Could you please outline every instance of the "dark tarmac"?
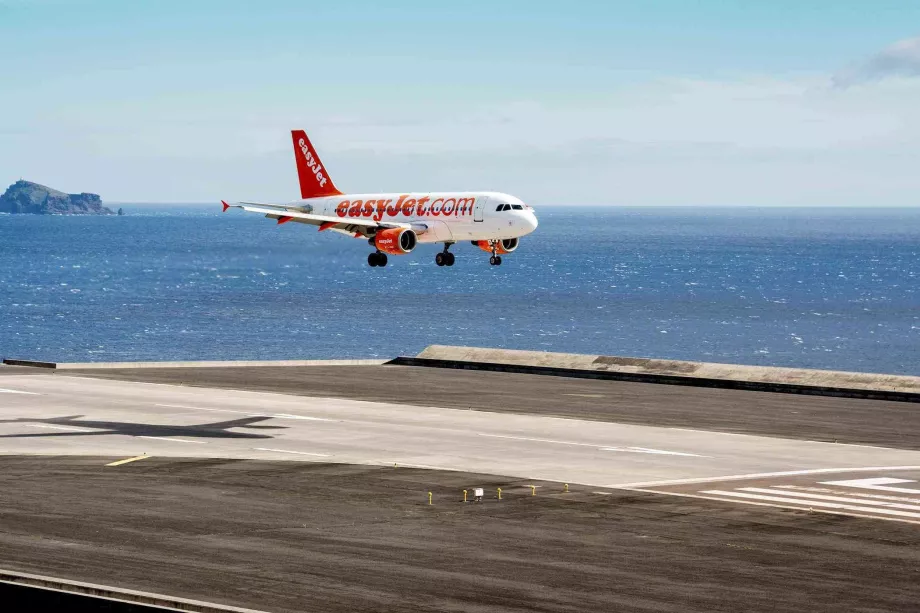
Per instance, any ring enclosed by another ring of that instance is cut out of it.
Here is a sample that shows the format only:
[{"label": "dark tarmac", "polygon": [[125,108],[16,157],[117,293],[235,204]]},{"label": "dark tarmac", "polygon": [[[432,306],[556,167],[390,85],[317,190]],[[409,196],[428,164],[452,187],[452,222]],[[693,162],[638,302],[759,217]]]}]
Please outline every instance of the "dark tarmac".
[{"label": "dark tarmac", "polygon": [[[9,569],[277,612],[352,611],[916,611],[920,570],[920,532],[915,525],[638,492],[614,491],[606,495],[578,489],[562,494],[559,484],[543,483],[532,498],[527,482],[458,473],[376,467],[259,461],[150,458],[116,467],[103,466],[113,457],[0,457],[0,558]],[[461,490],[475,486],[486,488],[485,502],[463,504]],[[494,500],[496,486],[504,489],[504,501]],[[433,491],[435,505],[428,507],[426,491]]]},{"label": "dark tarmac", "polygon": [[912,403],[675,386],[494,372],[395,366],[309,366],[305,367],[205,368],[179,368],[60,371],[55,376],[73,375],[126,380],[399,403],[413,405],[556,416],[634,424],[741,433],[786,438],[891,447],[920,450],[920,405]]}]

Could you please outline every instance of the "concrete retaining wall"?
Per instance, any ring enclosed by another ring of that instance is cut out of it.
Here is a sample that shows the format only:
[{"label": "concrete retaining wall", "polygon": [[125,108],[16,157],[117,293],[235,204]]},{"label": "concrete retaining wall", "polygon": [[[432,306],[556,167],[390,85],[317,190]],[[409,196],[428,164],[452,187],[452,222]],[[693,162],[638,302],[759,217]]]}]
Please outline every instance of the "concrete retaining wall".
[{"label": "concrete retaining wall", "polygon": [[634,381],[739,389],[881,399],[920,402],[920,377],[773,367],[767,367],[639,358],[432,345],[416,356],[414,365],[484,369]]}]

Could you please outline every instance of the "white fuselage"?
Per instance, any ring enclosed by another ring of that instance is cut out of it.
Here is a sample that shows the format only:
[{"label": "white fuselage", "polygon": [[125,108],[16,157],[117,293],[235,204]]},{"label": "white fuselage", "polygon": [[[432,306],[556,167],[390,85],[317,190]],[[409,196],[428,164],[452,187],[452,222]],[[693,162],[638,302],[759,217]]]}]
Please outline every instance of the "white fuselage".
[{"label": "white fuselage", "polygon": [[492,240],[521,237],[534,231],[538,224],[533,209],[514,196],[496,192],[432,192],[428,193],[348,194],[310,198],[290,203],[291,207],[300,208],[303,212],[336,218],[346,222],[350,219],[411,225],[422,243]]}]

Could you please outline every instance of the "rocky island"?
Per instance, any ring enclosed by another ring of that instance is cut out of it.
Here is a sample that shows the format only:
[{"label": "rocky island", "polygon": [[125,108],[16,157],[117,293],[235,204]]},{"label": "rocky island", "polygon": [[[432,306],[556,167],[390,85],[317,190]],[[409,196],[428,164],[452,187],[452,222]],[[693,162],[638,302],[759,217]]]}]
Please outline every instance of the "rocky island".
[{"label": "rocky island", "polygon": [[115,213],[103,205],[99,195],[89,193],[67,194],[33,182],[19,180],[8,188],[0,198],[0,213],[25,214],[47,214],[70,215],[74,214],[89,215],[110,215]]}]

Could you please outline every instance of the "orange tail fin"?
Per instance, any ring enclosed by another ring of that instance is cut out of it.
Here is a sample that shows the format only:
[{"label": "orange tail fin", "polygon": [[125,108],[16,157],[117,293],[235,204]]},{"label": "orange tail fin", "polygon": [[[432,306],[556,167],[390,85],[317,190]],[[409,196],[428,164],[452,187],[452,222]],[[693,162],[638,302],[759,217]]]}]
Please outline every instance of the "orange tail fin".
[{"label": "orange tail fin", "polygon": [[302,198],[309,198],[342,194],[335,186],[328,174],[311,142],[303,130],[293,130],[292,134],[296,163]]}]

